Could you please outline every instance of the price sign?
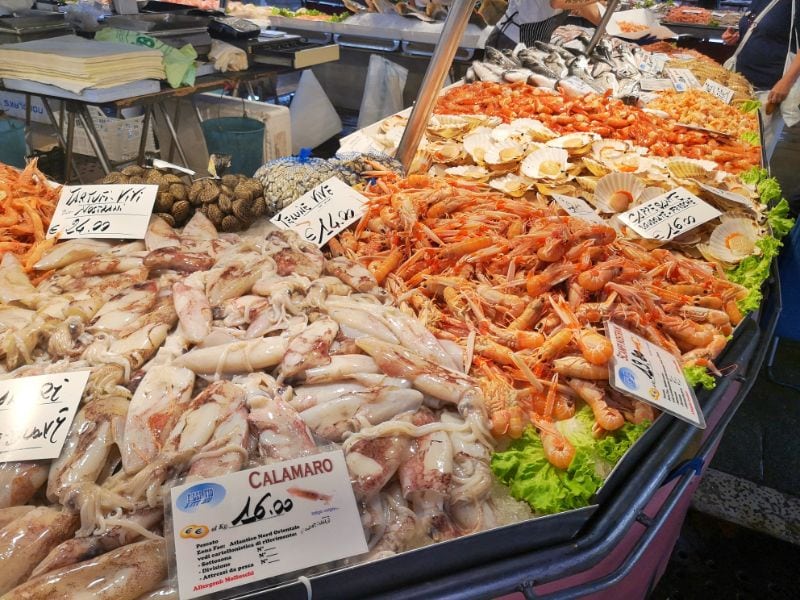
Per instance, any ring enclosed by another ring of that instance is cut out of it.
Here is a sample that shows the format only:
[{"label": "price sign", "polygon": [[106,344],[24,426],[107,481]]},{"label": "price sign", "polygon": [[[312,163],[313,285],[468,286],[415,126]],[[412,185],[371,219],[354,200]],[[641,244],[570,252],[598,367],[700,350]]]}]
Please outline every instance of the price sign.
[{"label": "price sign", "polygon": [[321,247],[333,237],[364,215],[367,198],[360,194],[336,177],[332,177],[305,194],[275,215],[270,221],[282,229],[293,230],[303,238]]},{"label": "price sign", "polygon": [[612,322],[606,322],[606,331],[611,339],[614,352],[612,359],[609,383],[614,389],[657,407],[663,411],[703,429],[706,425],[702,411],[692,390],[685,379],[680,363],[677,358],[665,350],[643,338]]},{"label": "price sign", "polygon": [[338,450],[286,461],[176,487],[171,490],[172,523],[180,597],[186,600],[363,553],[368,550],[343,453]]},{"label": "price sign", "polygon": [[89,376],[89,371],[70,372],[18,378],[0,381],[0,462],[37,460],[57,458],[60,454]]},{"label": "price sign", "polygon": [[64,186],[47,234],[48,239],[57,235],[63,239],[86,238],[143,239],[149,222],[158,189],[157,185],[119,184],[104,185]]},{"label": "price sign", "polygon": [[604,220],[597,214],[587,202],[582,199],[559,194],[553,194],[554,201],[568,214],[575,217],[580,218],[591,223],[600,224],[605,224]]},{"label": "price sign", "polygon": [[718,210],[683,188],[679,187],[618,215],[619,219],[634,230],[638,234],[645,238],[668,241],[691,230],[708,221],[717,217],[721,214]]},{"label": "price sign", "polygon": [[723,101],[724,103],[729,104],[733,98],[734,94],[733,90],[717,82],[707,78],[702,89]]},{"label": "price sign", "polygon": [[677,91],[685,91],[688,89],[700,88],[699,82],[693,73],[688,69],[672,68],[668,68],[664,71],[673,82],[674,86]]},{"label": "price sign", "polygon": [[673,90],[674,88],[673,81],[668,78],[642,78],[640,81],[640,86],[642,90],[647,92],[669,90]]}]

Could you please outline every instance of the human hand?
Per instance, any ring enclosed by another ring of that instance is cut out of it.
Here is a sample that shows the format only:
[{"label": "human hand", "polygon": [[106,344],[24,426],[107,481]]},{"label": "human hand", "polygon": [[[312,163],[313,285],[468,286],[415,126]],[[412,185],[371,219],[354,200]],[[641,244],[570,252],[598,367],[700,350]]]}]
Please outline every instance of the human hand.
[{"label": "human hand", "polygon": [[739,42],[740,36],[738,30],[729,27],[723,32],[722,36],[722,40],[725,45],[735,45]]},{"label": "human hand", "polygon": [[782,77],[773,87],[770,91],[767,99],[768,103],[779,105],[788,95],[792,86],[792,82],[785,77]]}]

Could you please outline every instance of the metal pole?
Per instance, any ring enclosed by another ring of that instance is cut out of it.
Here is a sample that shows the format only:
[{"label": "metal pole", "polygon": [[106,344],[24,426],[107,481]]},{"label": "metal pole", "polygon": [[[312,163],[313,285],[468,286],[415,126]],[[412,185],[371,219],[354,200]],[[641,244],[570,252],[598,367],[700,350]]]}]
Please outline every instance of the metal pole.
[{"label": "metal pole", "polygon": [[585,54],[587,55],[591,54],[600,39],[605,32],[607,25],[611,18],[620,0],[608,0],[605,12],[602,17],[600,22],[596,28],[595,32],[586,49]]},{"label": "metal pole", "polygon": [[402,164],[407,172],[412,162],[433,109],[437,97],[445,80],[475,4],[474,0],[456,0],[450,6],[441,34],[420,87],[416,101],[396,153],[396,157]]}]

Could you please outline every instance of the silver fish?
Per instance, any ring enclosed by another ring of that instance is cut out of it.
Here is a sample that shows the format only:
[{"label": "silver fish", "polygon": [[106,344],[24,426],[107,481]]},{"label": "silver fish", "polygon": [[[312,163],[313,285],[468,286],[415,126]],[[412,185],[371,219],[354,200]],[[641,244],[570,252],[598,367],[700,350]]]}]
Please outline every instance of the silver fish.
[{"label": "silver fish", "polygon": [[606,73],[611,73],[612,68],[609,64],[604,61],[598,61],[593,64],[591,68],[590,73],[592,77],[597,78]]},{"label": "silver fish", "polygon": [[557,79],[547,77],[543,75],[537,73],[533,73],[528,80],[528,84],[543,88],[551,89],[555,89],[558,82]]},{"label": "silver fish", "polygon": [[523,81],[527,81],[531,75],[534,75],[534,73],[528,69],[520,68],[517,68],[508,70],[503,73],[503,79],[508,82],[513,83]]},{"label": "silver fish", "polygon": [[506,70],[518,68],[520,65],[506,56],[500,51],[490,46],[488,46],[484,49],[486,62],[498,65],[499,66]]},{"label": "silver fish", "polygon": [[556,71],[549,66],[541,62],[535,61],[524,61],[523,66],[528,69],[535,73],[554,80],[561,78],[561,71]]},{"label": "silver fish", "polygon": [[570,76],[556,82],[556,89],[569,97],[580,98],[585,96],[588,94],[596,93],[596,90],[578,77]]},{"label": "silver fish", "polygon": [[494,69],[490,67],[494,66],[487,63],[475,61],[472,66],[475,75],[480,81],[495,82],[503,82],[502,73],[502,69],[499,73]]}]

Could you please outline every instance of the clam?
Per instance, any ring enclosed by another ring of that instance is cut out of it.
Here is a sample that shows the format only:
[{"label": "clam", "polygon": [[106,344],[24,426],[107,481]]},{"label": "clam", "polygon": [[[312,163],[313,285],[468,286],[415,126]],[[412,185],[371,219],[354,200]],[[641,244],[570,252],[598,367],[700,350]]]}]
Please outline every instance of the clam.
[{"label": "clam", "polygon": [[568,161],[569,155],[566,150],[559,148],[544,147],[537,150],[526,157],[522,162],[520,169],[521,174],[527,177],[537,179],[546,179],[555,180],[563,178],[569,165]]},{"label": "clam", "polygon": [[512,173],[510,173],[501,177],[493,179],[488,184],[493,188],[503,192],[513,197],[522,197],[531,187],[533,182],[525,177],[520,176]]},{"label": "clam", "polygon": [[596,205],[601,212],[612,213],[624,212],[638,200],[645,188],[645,184],[633,174],[615,172],[604,176],[597,183],[595,192]]},{"label": "clam", "polygon": [[740,217],[727,217],[723,215],[721,222],[712,233],[707,244],[701,245],[700,249],[704,256],[712,260],[730,264],[736,264],[756,251],[756,244],[759,234],[759,228],[751,219]]},{"label": "clam", "polygon": [[582,132],[574,132],[547,141],[546,145],[551,147],[565,150],[572,154],[577,155],[584,154],[590,150],[593,143],[601,138],[597,134]]}]

